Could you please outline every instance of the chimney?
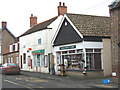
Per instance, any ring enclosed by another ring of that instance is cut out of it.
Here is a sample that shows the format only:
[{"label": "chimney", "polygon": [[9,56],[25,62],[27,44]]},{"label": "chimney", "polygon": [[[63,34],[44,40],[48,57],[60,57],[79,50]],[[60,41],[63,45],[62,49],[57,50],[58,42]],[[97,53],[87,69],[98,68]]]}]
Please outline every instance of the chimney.
[{"label": "chimney", "polygon": [[2,29],[7,28],[7,22],[6,21],[2,21]]},{"label": "chimney", "polygon": [[37,17],[35,15],[34,17],[32,13],[31,15],[30,20],[30,27],[32,27],[36,25],[37,23]]},{"label": "chimney", "polygon": [[59,2],[58,11],[58,16],[61,15],[65,15],[63,14],[67,13],[67,5],[66,7],[64,2],[62,7],[61,2]]}]

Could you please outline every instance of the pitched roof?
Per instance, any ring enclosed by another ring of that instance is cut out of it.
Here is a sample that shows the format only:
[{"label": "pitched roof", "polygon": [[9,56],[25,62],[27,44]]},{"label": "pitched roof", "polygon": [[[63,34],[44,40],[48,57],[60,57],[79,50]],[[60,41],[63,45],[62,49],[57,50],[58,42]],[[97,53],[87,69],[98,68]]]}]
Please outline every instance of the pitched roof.
[{"label": "pitched roof", "polygon": [[7,31],[15,40],[16,38],[11,32],[11,31],[6,28],[3,28],[2,31],[4,30],[8,30]]},{"label": "pitched roof", "polygon": [[110,37],[110,18],[109,17],[99,16],[86,15],[80,14],[70,14],[68,13],[66,14],[75,26],[80,32],[83,36],[97,36],[106,37]]},{"label": "pitched roof", "polygon": [[116,8],[120,8],[120,0],[115,0],[110,4],[112,5],[108,5],[112,8],[110,8],[111,10]]},{"label": "pitched roof", "polygon": [[54,21],[58,18],[56,17],[58,16],[54,17],[50,19],[43,22],[39,23],[31,28],[21,35],[19,37],[27,35],[41,30],[46,29],[47,29],[47,25],[48,26]]}]

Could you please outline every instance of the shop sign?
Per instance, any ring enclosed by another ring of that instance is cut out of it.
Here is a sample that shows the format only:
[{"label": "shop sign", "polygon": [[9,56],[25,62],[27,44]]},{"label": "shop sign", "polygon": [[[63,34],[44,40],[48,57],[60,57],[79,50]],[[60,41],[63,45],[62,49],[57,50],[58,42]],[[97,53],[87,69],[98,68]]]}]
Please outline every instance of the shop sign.
[{"label": "shop sign", "polygon": [[76,47],[76,45],[74,45],[70,46],[60,47],[60,50],[71,49],[77,48]]},{"label": "shop sign", "polygon": [[43,50],[32,51],[32,54],[36,54],[43,53],[45,52],[44,48]]}]

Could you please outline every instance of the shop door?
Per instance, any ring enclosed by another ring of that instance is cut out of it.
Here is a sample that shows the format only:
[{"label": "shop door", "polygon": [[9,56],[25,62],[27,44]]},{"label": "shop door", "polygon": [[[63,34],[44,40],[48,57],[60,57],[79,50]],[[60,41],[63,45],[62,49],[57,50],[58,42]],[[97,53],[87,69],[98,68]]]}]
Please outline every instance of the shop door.
[{"label": "shop door", "polygon": [[94,57],[95,69],[98,70],[102,69],[101,68],[101,54],[100,53],[96,53],[95,52]]}]

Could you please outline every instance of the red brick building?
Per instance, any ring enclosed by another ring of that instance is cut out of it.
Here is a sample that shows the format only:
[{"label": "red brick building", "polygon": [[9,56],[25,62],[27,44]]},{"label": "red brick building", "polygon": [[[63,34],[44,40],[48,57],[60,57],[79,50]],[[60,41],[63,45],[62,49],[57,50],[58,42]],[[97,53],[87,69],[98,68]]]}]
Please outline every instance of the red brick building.
[{"label": "red brick building", "polygon": [[111,36],[112,50],[112,56],[111,54],[112,58],[112,75],[115,76],[119,77],[120,79],[120,0],[117,0],[115,1],[109,6],[110,10],[111,26]]}]

